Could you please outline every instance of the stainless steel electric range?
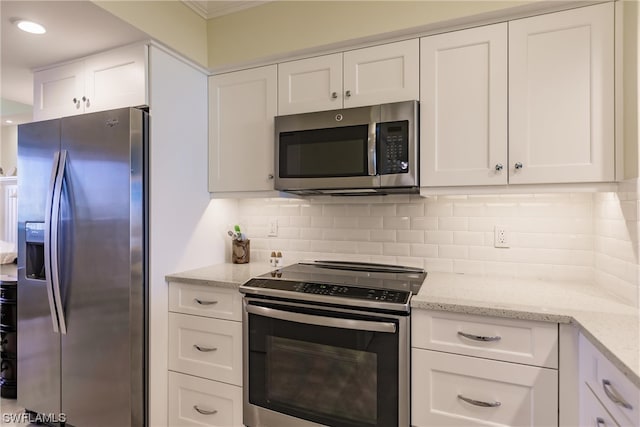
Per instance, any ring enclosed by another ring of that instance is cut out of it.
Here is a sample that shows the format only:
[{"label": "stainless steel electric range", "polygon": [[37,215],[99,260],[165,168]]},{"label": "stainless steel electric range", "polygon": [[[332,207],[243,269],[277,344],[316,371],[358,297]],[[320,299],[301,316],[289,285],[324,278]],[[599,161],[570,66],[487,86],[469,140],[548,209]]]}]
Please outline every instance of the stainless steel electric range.
[{"label": "stainless steel electric range", "polygon": [[284,267],[250,280],[241,286],[244,310],[243,334],[244,344],[243,376],[244,388],[243,423],[250,427],[285,427],[289,426],[380,427],[408,426],[410,422],[409,376],[410,302],[412,295],[418,292],[427,274],[421,269],[401,266],[333,261],[313,261]]}]

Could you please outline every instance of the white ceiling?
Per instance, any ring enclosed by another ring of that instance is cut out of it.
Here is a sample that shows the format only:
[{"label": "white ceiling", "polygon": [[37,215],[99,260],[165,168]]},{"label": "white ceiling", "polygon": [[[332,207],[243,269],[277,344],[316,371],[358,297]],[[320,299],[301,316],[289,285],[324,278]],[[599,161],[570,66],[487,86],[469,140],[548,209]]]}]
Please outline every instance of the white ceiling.
[{"label": "white ceiling", "polygon": [[[147,34],[126,23],[98,6],[89,1],[23,1],[0,0],[1,54],[0,117],[4,125],[6,119],[13,119],[14,123],[22,123],[31,120],[30,108],[33,98],[33,84],[32,69],[73,59],[118,46],[150,38]],[[187,5],[206,19],[265,3],[260,1],[184,1]],[[40,23],[48,29],[45,35],[35,35],[22,32],[10,21],[15,18],[29,19]]]}]

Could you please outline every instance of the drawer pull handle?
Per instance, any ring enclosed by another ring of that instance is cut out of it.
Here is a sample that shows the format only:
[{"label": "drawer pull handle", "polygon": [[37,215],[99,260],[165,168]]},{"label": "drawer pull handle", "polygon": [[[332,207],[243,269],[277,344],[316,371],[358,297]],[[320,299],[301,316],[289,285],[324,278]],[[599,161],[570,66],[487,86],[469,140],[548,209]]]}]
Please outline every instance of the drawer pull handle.
[{"label": "drawer pull handle", "polygon": [[198,351],[203,352],[210,352],[217,351],[217,348],[214,348],[202,347],[196,344],[195,344],[192,346],[198,350]]},{"label": "drawer pull handle", "polygon": [[501,402],[486,402],[472,399],[465,397],[461,395],[456,396],[461,400],[472,405],[482,407],[492,407],[492,408],[501,406]]},{"label": "drawer pull handle", "polygon": [[459,331],[457,333],[458,335],[471,340],[485,342],[491,342],[500,341],[502,337],[498,336],[482,336],[470,334]]},{"label": "drawer pull handle", "polygon": [[606,424],[603,418],[597,417],[596,420],[596,427],[606,427]]},{"label": "drawer pull handle", "polygon": [[213,415],[217,413],[219,411],[215,410],[204,410],[199,408],[198,405],[194,405],[193,408],[199,413],[205,415]]},{"label": "drawer pull handle", "polygon": [[608,379],[603,379],[602,382],[604,391],[608,398],[616,404],[626,409],[631,410],[633,409],[632,405],[625,401],[618,393],[613,387],[611,383]]},{"label": "drawer pull handle", "polygon": [[194,300],[197,304],[202,305],[208,306],[209,305],[213,305],[218,303],[218,301],[207,301],[201,300],[197,298],[194,298]]}]

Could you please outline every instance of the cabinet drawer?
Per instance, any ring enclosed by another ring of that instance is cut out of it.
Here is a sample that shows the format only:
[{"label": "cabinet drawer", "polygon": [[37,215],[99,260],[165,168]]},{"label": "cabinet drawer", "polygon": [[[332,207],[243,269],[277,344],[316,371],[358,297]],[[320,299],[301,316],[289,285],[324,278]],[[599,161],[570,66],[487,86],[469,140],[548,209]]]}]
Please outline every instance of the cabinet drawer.
[{"label": "cabinet drawer", "polygon": [[242,323],[238,322],[204,318],[174,313],[169,313],[169,370],[181,372],[240,386],[242,385]]},{"label": "cabinet drawer", "polygon": [[558,368],[558,324],[506,319],[422,310],[412,310],[412,346],[425,349],[443,351],[460,354],[551,368]]},{"label": "cabinet drawer", "polygon": [[[412,424],[416,426],[462,426],[466,427],[478,425],[540,426],[557,426],[558,408],[558,374],[556,370],[476,358],[413,348],[412,353]],[[475,400],[475,403],[463,400],[463,398]],[[481,401],[489,405],[483,407]]]},{"label": "cabinet drawer", "polygon": [[616,427],[618,425],[610,414],[596,397],[587,385],[582,383],[580,393],[580,426],[609,427]]},{"label": "cabinet drawer", "polygon": [[241,295],[237,289],[230,289],[211,286],[196,285],[180,283],[169,283],[169,311],[230,320],[241,321],[242,317],[242,299]]},{"label": "cabinet drawer", "polygon": [[[580,377],[593,391],[598,398],[621,426],[640,426],[640,390],[621,372],[584,336],[580,334],[579,341]],[[625,408],[624,402],[630,406]]]},{"label": "cabinet drawer", "polygon": [[169,426],[242,426],[242,388],[214,381],[199,378],[173,372],[169,372]]}]

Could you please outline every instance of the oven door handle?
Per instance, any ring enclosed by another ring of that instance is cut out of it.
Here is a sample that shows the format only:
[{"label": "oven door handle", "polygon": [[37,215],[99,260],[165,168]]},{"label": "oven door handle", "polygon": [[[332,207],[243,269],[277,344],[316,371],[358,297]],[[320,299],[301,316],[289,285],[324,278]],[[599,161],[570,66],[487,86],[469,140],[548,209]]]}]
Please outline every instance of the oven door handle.
[{"label": "oven door handle", "polygon": [[381,322],[339,318],[304,314],[300,313],[279,310],[266,307],[251,305],[247,305],[246,310],[248,313],[261,316],[299,323],[347,329],[388,333],[396,333],[396,324],[389,322]]}]

